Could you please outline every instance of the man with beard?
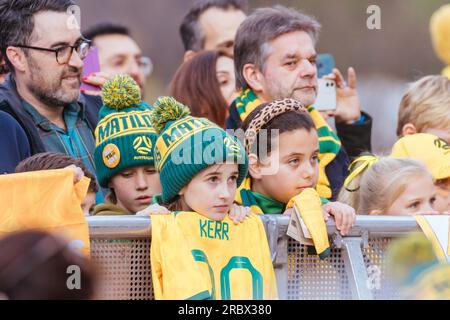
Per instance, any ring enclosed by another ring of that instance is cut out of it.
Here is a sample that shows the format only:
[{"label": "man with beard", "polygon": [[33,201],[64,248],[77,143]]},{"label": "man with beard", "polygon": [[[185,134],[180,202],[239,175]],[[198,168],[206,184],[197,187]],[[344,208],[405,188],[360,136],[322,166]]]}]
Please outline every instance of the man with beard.
[{"label": "man with beard", "polygon": [[320,151],[319,159],[320,167],[319,183],[325,191],[320,195],[328,199],[335,199],[347,174],[349,160],[347,155],[356,156],[362,152],[370,150],[371,127],[372,123],[370,116],[361,112],[359,98],[356,91],[356,75],[353,68],[348,69],[348,86],[339,70],[335,69],[328,79],[335,80],[337,87],[337,108],[326,115],[335,117],[339,138],[326,123],[322,116],[314,107],[318,89],[316,60],[317,56],[315,48],[321,25],[314,18],[282,6],[275,7],[258,9],[241,24],[236,35],[234,53],[237,88],[241,90],[239,96],[230,107],[230,116],[227,121],[227,129],[237,129],[250,113],[261,104],[284,98],[293,98],[303,103],[309,112],[319,133]]},{"label": "man with beard", "polygon": [[92,153],[95,147],[94,129],[97,123],[98,111],[102,103],[100,98],[80,95],[80,88],[83,66],[83,60],[86,56],[89,48],[89,42],[83,38],[79,29],[73,22],[69,9],[74,3],[70,0],[5,0],[0,3],[0,23],[2,30],[0,37],[0,45],[1,55],[5,58],[10,74],[0,89],[0,109],[12,115],[23,128],[27,136],[32,154],[49,151],[63,153],[82,161],[91,172],[95,172]]}]

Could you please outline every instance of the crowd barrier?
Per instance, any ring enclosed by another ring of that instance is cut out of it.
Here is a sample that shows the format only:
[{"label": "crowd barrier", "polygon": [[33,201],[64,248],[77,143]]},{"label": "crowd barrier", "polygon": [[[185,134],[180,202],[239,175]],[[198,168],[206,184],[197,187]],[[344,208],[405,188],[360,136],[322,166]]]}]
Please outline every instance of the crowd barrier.
[{"label": "crowd barrier", "polygon": [[[326,224],[332,247],[332,254],[324,260],[308,253],[308,247],[300,244],[286,235],[290,217],[267,215],[261,217],[265,227],[276,274],[280,299],[287,300],[373,300],[390,300],[399,298],[398,293],[387,277],[384,262],[384,255],[391,240],[419,230],[416,220],[410,217],[383,217],[359,216],[354,227],[348,236],[343,237],[339,235],[333,222]],[[91,243],[91,257],[98,267],[100,278],[97,299],[138,300],[148,300],[153,299],[150,258],[151,218],[130,216],[122,217],[88,217]]]}]

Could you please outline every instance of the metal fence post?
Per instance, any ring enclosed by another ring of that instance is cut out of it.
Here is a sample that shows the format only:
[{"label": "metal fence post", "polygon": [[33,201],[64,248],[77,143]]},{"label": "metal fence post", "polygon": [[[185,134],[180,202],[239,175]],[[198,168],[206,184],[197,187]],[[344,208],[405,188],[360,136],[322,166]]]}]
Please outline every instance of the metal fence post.
[{"label": "metal fence post", "polygon": [[360,300],[374,300],[373,294],[368,285],[368,276],[362,252],[363,245],[367,245],[368,237],[367,233],[360,237],[350,237],[342,238],[339,234],[335,234],[334,239],[334,243],[336,247],[342,249],[342,255],[352,294],[353,299]]},{"label": "metal fence post", "polygon": [[280,300],[287,300],[288,284],[288,238],[286,235],[288,223],[288,218],[282,219],[284,217],[278,216],[271,216],[267,215],[265,216],[261,216],[265,228],[272,259],[277,282],[278,291]]}]

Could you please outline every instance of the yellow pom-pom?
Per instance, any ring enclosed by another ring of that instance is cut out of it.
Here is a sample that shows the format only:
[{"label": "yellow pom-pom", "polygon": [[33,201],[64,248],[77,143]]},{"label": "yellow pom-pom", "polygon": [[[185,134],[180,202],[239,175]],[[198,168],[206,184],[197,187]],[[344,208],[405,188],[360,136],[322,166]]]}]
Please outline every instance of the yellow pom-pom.
[{"label": "yellow pom-pom", "polygon": [[431,19],[430,26],[433,43],[437,54],[447,65],[450,65],[450,4],[448,4],[443,6],[438,10],[434,13]]},{"label": "yellow pom-pom", "polygon": [[163,131],[166,125],[170,121],[175,121],[188,116],[190,112],[189,108],[171,97],[159,97],[154,104],[154,108],[152,112],[152,120],[154,128],[158,134]]},{"label": "yellow pom-pom", "polygon": [[112,109],[119,110],[139,105],[141,100],[141,95],[139,86],[134,79],[127,75],[116,75],[105,83],[102,90],[103,94],[103,101],[105,105]]},{"label": "yellow pom-pom", "polygon": [[415,233],[403,238],[399,238],[392,242],[386,254],[386,265],[391,279],[400,283],[405,282],[414,270],[419,271],[416,269],[425,266],[430,266],[433,264],[437,264],[438,262],[431,243],[422,233]]}]

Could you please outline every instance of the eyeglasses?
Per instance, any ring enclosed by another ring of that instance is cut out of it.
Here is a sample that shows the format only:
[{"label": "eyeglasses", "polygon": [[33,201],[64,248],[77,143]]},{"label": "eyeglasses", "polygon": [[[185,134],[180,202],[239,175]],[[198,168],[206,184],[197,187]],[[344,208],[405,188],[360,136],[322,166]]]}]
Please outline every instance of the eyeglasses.
[{"label": "eyeglasses", "polygon": [[67,64],[70,60],[72,56],[74,49],[82,60],[83,60],[88,56],[91,40],[83,39],[73,46],[64,46],[59,48],[53,49],[39,47],[23,45],[16,45],[16,47],[44,51],[50,52],[54,52],[56,57],[56,61],[61,65]]}]

